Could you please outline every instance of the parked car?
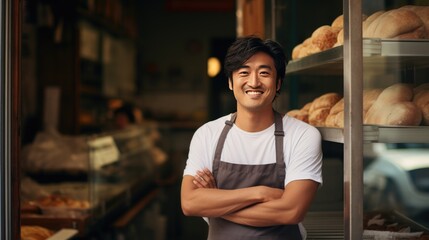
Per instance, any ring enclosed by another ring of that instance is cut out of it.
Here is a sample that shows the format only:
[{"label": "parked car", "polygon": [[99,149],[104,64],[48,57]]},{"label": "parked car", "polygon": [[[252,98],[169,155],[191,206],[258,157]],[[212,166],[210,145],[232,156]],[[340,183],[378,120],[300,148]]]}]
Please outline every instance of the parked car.
[{"label": "parked car", "polygon": [[364,169],[364,203],[366,210],[396,210],[412,217],[429,219],[429,144],[375,144],[376,158]]}]

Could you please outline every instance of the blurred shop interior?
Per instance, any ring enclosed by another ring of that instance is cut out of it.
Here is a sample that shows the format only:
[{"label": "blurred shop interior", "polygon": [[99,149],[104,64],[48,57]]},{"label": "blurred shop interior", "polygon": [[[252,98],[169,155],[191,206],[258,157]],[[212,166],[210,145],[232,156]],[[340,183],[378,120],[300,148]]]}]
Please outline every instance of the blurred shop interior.
[{"label": "blurred shop interior", "polygon": [[[180,184],[190,141],[195,130],[206,122],[235,111],[235,101],[222,71],[222,64],[227,48],[238,35],[256,34],[264,38],[276,37],[283,46],[289,59],[295,46],[302,42],[321,25],[329,24],[343,12],[342,1],[333,1],[328,4],[322,1],[218,0],[161,0],[155,1],[132,0],[22,0],[20,7],[21,14],[20,37],[20,168],[20,226],[40,226],[55,232],[62,230],[73,239],[131,239],[206,239],[208,226],[202,218],[183,216],[180,206]],[[343,92],[343,77],[323,74],[314,81],[314,76],[288,76],[274,105],[282,113],[300,107],[326,92]],[[324,140],[324,185],[319,191],[311,210],[341,212],[343,208],[343,144]],[[375,1],[367,0],[362,11],[369,13],[417,2],[395,0]],[[416,76],[427,76],[427,69],[414,72]],[[372,152],[365,157],[372,161]]]}]

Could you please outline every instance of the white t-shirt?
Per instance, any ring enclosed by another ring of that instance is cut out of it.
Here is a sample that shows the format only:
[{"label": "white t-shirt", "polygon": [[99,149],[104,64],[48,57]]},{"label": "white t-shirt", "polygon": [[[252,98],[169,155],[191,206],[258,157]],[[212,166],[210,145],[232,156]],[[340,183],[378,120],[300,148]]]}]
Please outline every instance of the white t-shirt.
[{"label": "white t-shirt", "polygon": [[[320,132],[313,126],[291,117],[285,116],[282,118],[284,133],[284,159],[286,167],[285,170],[285,186],[290,182],[296,180],[309,179],[317,182],[322,183],[322,161],[321,138]],[[238,164],[255,165],[267,164],[276,162],[274,129],[276,125],[272,124],[269,128],[259,132],[247,132],[240,129],[234,124],[226,138],[221,157],[221,161]],[[202,125],[195,133],[191,141],[188,157],[184,171],[184,175],[196,175],[197,171],[207,167],[211,172],[215,151],[219,137],[225,125],[225,121],[230,119],[232,115],[227,115]]]}]

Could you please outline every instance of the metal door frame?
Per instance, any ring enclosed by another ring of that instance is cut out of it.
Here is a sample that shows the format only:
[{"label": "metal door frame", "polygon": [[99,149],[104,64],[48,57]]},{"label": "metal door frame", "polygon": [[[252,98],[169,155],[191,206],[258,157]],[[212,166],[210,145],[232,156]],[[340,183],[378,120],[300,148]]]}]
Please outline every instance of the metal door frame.
[{"label": "metal door frame", "polygon": [[1,108],[0,115],[0,240],[19,239],[19,224],[20,226],[19,212],[20,208],[19,203],[19,159],[18,155],[19,151],[19,127],[20,123],[19,118],[19,74],[20,44],[20,0],[7,0],[0,2],[0,94],[0,104]]}]

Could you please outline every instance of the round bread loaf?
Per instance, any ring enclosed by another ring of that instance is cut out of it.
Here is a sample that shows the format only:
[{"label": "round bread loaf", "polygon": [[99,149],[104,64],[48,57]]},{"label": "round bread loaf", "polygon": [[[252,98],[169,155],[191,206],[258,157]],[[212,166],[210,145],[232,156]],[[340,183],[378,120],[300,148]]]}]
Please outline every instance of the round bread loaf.
[{"label": "round bread loaf", "polygon": [[337,41],[337,35],[339,30],[337,29],[333,29],[331,26],[327,25],[323,25],[315,30],[312,35],[311,37],[312,41],[312,44],[318,48],[322,51],[332,48]]}]

